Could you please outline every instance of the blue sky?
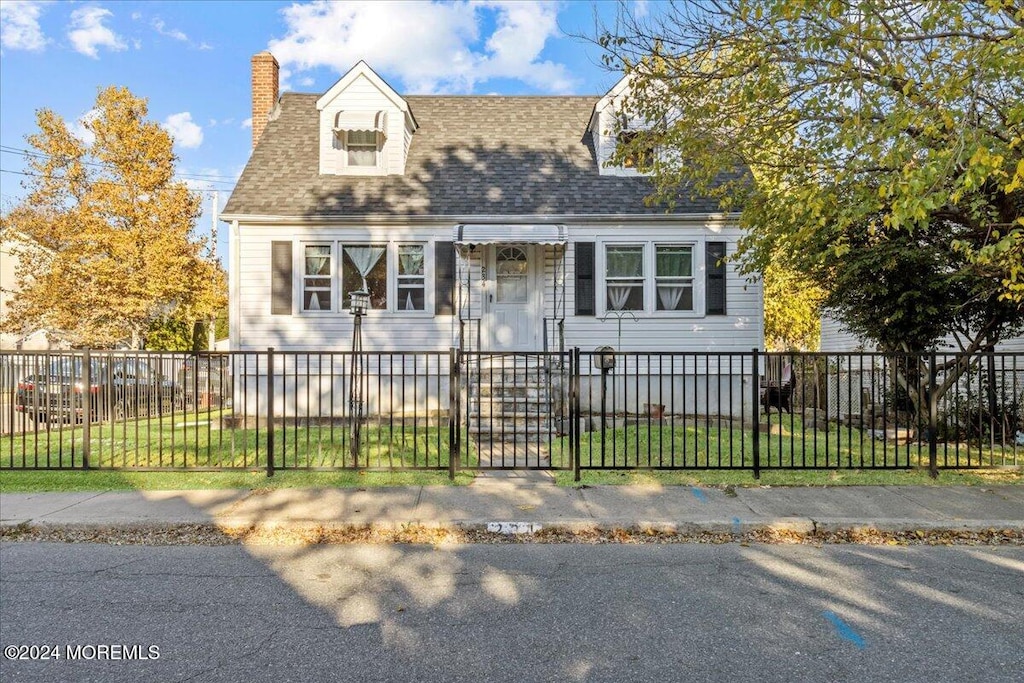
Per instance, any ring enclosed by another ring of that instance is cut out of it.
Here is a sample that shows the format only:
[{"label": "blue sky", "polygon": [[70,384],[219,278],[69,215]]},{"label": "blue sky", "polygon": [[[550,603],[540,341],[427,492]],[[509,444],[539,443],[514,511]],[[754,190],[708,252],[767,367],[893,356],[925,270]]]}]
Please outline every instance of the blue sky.
[{"label": "blue sky", "polygon": [[[35,110],[48,107],[73,123],[88,113],[100,88],[110,85],[127,86],[134,94],[148,98],[150,116],[174,134],[179,176],[206,193],[199,231],[209,233],[213,190],[219,190],[222,207],[251,150],[249,60],[254,53],[270,48],[282,63],[282,90],[324,92],[357,60],[364,59],[394,87],[404,94],[601,94],[618,79],[601,67],[598,48],[571,35],[593,33],[595,11],[610,21],[617,10],[613,2],[293,2],[61,2],[0,0],[0,170],[0,204],[5,210],[21,196],[24,165],[25,136],[35,131]],[[630,2],[629,10],[645,15],[648,2]],[[220,230],[220,254],[226,254],[226,230]]]}]

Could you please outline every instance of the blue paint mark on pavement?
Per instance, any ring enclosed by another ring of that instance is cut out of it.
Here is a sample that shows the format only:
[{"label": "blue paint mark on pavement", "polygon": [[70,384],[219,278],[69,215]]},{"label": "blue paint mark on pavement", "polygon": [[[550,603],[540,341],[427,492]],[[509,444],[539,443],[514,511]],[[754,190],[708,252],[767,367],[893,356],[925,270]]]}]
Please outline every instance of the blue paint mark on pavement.
[{"label": "blue paint mark on pavement", "polygon": [[862,636],[832,611],[825,611],[823,614],[825,618],[831,622],[835,628],[839,636],[851,642],[859,649],[864,649],[866,644]]},{"label": "blue paint mark on pavement", "polygon": [[699,488],[691,487],[691,490],[694,496],[699,500],[706,503],[708,499],[705,493]]},{"label": "blue paint mark on pavement", "polygon": [[739,535],[741,534],[741,521],[739,517],[734,517],[732,520],[734,534]]}]

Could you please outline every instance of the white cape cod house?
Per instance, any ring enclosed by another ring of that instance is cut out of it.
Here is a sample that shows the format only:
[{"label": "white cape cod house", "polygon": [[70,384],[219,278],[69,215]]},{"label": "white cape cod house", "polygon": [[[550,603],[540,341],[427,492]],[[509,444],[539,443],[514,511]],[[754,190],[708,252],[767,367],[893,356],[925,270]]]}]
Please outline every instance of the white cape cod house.
[{"label": "white cape cod house", "polygon": [[649,181],[631,168],[610,168],[604,163],[613,153],[616,106],[625,82],[603,97],[479,96],[401,96],[361,61],[323,94],[278,93],[277,62],[269,52],[253,56],[253,153],[221,217],[231,225],[230,328],[232,350],[350,349],[353,319],[348,310],[350,292],[367,285],[372,306],[362,326],[365,350],[433,350],[538,351],[607,345],[634,351],[748,351],[763,344],[761,284],[743,278],[720,257],[733,253],[740,232],[732,218],[717,212],[713,199],[683,201],[671,215],[644,203]]},{"label": "white cape cod house", "polygon": [[[362,322],[362,345],[367,352],[541,352],[610,346],[630,352],[745,352],[764,346],[761,284],[746,279],[721,257],[733,254],[740,232],[734,217],[717,212],[714,199],[682,197],[672,214],[644,202],[652,187],[634,168],[607,166],[616,144],[615,124],[626,81],[603,96],[401,96],[361,61],[324,93],[278,95],[278,63],[269,52],[253,56],[253,153],[221,217],[230,224],[230,343],[239,352],[345,351],[352,348],[354,317],[348,313],[350,293],[366,287],[371,307]],[[714,361],[689,360],[672,371],[677,378],[716,375],[711,393],[730,391],[746,381],[741,362],[729,371]],[[448,392],[440,383],[431,392],[441,406]]]}]

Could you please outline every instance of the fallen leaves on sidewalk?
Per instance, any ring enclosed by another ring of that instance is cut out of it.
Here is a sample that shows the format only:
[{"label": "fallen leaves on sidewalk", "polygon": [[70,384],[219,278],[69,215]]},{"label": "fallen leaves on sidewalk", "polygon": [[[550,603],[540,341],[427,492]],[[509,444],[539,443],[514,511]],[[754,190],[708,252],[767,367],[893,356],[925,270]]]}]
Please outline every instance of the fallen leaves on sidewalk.
[{"label": "fallen leaves on sidewalk", "polygon": [[1024,528],[970,530],[950,529],[918,529],[892,532],[866,527],[857,527],[808,533],[791,529],[761,528],[741,533],[723,533],[648,527],[612,528],[546,528],[532,534],[507,535],[489,532],[484,529],[417,525],[390,527],[373,526],[286,525],[221,526],[210,524],[131,527],[41,526],[22,525],[0,528],[0,540],[7,542],[53,542],[119,545],[226,545],[408,544],[442,546],[478,543],[502,544],[555,543],[599,544],[652,544],[685,543],[721,544],[736,542],[743,544],[851,544],[903,546],[912,545],[1024,546]]}]

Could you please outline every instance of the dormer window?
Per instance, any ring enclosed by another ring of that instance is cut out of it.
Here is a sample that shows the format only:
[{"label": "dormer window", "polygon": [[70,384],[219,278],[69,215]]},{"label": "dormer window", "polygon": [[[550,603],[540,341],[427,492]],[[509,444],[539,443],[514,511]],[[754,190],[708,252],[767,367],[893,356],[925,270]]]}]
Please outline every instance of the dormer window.
[{"label": "dormer window", "polygon": [[386,136],[387,124],[387,113],[383,111],[345,111],[337,112],[334,123],[335,147],[343,152],[345,160],[344,166],[351,168],[375,168],[379,166],[379,156]]},{"label": "dormer window", "polygon": [[344,131],[345,139],[344,146],[347,157],[347,166],[354,167],[376,167],[378,150],[377,139],[377,133],[370,131]]},{"label": "dormer window", "polygon": [[[649,168],[653,165],[654,157],[654,149],[652,144],[648,141],[641,139],[640,146],[631,150],[624,158],[622,164],[624,168],[638,169],[645,168]],[[634,144],[640,134],[635,131],[623,131],[618,134],[617,139],[618,146],[621,147]]]}]

